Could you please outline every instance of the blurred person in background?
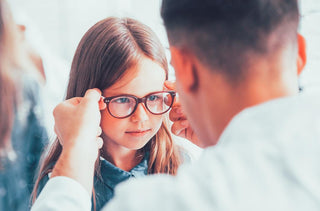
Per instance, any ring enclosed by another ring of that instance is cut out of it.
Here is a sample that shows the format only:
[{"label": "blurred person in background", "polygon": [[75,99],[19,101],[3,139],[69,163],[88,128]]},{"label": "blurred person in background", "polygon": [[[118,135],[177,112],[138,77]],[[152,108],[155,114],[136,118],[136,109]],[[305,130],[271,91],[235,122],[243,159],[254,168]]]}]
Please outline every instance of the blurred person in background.
[{"label": "blurred person in background", "polygon": [[39,93],[42,97],[43,106],[44,110],[43,121],[45,124],[50,140],[54,141],[54,132],[53,127],[54,123],[52,113],[55,106],[64,99],[67,85],[70,67],[70,63],[63,59],[61,56],[55,55],[53,51],[48,47],[47,37],[43,37],[43,33],[38,28],[34,20],[29,17],[24,9],[20,5],[18,2],[10,1],[9,6],[11,5],[14,21],[18,24],[20,31],[23,36],[24,44],[23,48],[27,55],[29,63],[31,64],[38,73],[40,85]]},{"label": "blurred person in background", "polygon": [[0,91],[1,95],[0,112],[0,154],[1,158],[0,179],[0,210],[29,210],[30,194],[34,183],[34,179],[42,151],[47,142],[47,134],[42,122],[42,115],[41,98],[39,94],[39,85],[38,81],[39,77],[37,72],[32,65],[24,48],[24,41],[23,34],[20,27],[16,25],[12,17],[9,6],[6,1],[0,0],[0,62]]}]

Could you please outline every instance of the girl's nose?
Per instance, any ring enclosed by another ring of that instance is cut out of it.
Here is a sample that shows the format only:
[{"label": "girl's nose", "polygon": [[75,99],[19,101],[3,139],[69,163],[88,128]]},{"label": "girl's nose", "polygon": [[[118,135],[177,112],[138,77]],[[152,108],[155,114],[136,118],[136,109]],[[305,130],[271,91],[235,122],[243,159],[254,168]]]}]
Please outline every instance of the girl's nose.
[{"label": "girl's nose", "polygon": [[136,110],[132,115],[131,117],[132,121],[137,122],[141,122],[145,121],[149,119],[149,111],[146,109],[144,104],[143,103],[139,103]]}]

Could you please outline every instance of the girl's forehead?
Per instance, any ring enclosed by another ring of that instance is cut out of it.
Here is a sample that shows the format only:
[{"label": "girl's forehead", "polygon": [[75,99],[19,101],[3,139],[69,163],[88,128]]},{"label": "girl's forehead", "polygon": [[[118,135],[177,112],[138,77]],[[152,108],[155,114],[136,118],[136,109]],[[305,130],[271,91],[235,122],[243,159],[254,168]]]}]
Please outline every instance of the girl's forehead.
[{"label": "girl's forehead", "polygon": [[143,96],[148,93],[163,90],[163,87],[166,76],[165,70],[159,65],[155,62],[149,59],[143,59],[139,64],[127,70],[125,75],[118,81],[114,85],[103,91],[106,96],[110,96],[122,94],[132,94],[138,96]]}]

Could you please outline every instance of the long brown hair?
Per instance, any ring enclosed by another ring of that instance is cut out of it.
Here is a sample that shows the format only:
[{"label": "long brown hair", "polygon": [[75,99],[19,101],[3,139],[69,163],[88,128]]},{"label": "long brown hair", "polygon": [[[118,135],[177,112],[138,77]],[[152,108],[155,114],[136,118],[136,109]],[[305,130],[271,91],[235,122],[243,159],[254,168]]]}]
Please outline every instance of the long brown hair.
[{"label": "long brown hair", "polygon": [[15,67],[17,60],[15,57],[15,53],[16,45],[15,40],[16,36],[13,28],[15,25],[12,18],[8,4],[5,0],[0,0],[0,101],[1,99],[0,108],[0,156],[6,156],[6,152],[10,145],[11,133],[14,117],[14,111],[18,97],[17,92],[18,80]]},{"label": "long brown hair", "polygon": [[[80,42],[73,59],[66,99],[84,96],[87,89],[94,88],[98,88],[104,90],[111,86],[121,79],[129,68],[133,67],[144,57],[148,57],[158,64],[165,70],[168,78],[168,66],[165,54],[164,49],[157,37],[150,28],[135,20],[130,18],[121,18],[110,17],[99,22],[89,29]],[[144,149],[149,151],[150,155],[148,169],[148,174],[161,173],[176,174],[180,161],[179,151],[174,144],[167,126],[167,118],[164,118],[162,125],[158,132],[148,143]],[[38,187],[40,180],[51,171],[53,167],[51,164],[57,161],[62,150],[59,140],[55,140],[41,166],[39,176],[36,182],[33,193],[34,195],[33,200],[35,200]]]}]

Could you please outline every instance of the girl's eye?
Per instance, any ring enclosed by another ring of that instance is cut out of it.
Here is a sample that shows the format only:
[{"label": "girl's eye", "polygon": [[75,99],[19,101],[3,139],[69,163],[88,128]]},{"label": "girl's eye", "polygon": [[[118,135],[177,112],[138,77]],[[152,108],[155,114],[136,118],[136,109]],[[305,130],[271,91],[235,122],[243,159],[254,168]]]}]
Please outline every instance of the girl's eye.
[{"label": "girl's eye", "polygon": [[152,95],[148,97],[147,100],[150,101],[155,101],[160,99],[160,96],[154,95]]},{"label": "girl's eye", "polygon": [[130,99],[127,97],[119,97],[121,98],[117,98],[112,101],[114,103],[123,104],[130,103]]}]

